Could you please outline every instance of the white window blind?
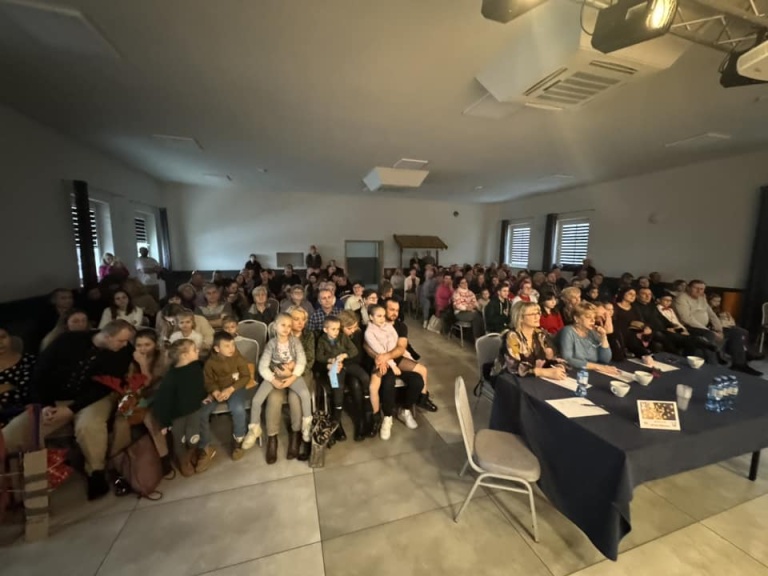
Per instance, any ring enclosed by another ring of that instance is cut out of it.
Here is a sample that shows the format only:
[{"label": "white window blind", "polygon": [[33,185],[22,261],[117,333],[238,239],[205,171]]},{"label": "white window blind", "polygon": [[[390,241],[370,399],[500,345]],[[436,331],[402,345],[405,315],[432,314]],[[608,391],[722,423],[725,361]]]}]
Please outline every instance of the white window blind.
[{"label": "white window blind", "polygon": [[[75,244],[76,248],[80,248],[80,233],[79,224],[77,216],[77,211],[75,206],[71,206],[71,215],[72,223],[75,239]],[[99,245],[97,228],[96,223],[96,215],[95,210],[91,209],[89,211],[91,227],[91,232],[94,248],[98,248]]]},{"label": "white window blind", "polygon": [[529,224],[520,224],[516,225],[510,225],[507,227],[506,242],[506,263],[513,268],[527,269],[529,264],[530,240],[531,232],[531,228]]},{"label": "white window blind", "polygon": [[588,257],[590,227],[590,223],[588,219],[580,218],[582,219],[575,219],[559,220],[557,226],[556,250],[555,263],[565,265],[581,265],[583,260]]},{"label": "white window blind", "polygon": [[134,217],[135,235],[137,244],[148,244],[147,228],[145,219],[141,217]]}]

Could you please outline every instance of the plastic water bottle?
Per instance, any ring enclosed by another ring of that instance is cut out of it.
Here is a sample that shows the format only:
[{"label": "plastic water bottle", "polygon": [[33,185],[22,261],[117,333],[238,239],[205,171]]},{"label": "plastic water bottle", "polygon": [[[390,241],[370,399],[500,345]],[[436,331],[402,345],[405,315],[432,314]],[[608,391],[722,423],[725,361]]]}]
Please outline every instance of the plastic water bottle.
[{"label": "plastic water bottle", "polygon": [[718,378],[719,381],[716,390],[717,397],[718,403],[718,412],[723,412],[728,410],[728,401],[729,389],[728,378],[724,376]]},{"label": "plastic water bottle", "polygon": [[738,378],[734,375],[730,375],[728,379],[729,389],[729,410],[733,410],[735,407],[737,397],[739,393],[739,385]]},{"label": "plastic water bottle", "polygon": [[715,377],[708,387],[707,396],[705,407],[706,411],[719,412],[719,407],[718,394],[717,390],[719,383],[719,377]]},{"label": "plastic water bottle", "polygon": [[577,374],[577,387],[575,392],[577,396],[582,397],[587,397],[587,388],[589,376],[587,369],[580,369]]}]

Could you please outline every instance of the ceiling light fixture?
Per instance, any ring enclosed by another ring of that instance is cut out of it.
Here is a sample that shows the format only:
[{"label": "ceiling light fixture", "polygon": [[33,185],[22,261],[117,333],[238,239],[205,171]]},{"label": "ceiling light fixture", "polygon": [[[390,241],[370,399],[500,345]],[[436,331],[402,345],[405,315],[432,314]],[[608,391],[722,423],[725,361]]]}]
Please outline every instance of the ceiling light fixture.
[{"label": "ceiling light fixture", "polygon": [[532,9],[546,1],[547,0],[483,0],[481,12],[486,19],[502,23],[507,23]]},{"label": "ceiling light fixture", "polygon": [[677,10],[677,0],[620,0],[615,4],[603,9],[598,12],[591,43],[593,48],[604,53],[608,53],[640,43],[666,34],[670,28]]},{"label": "ceiling light fixture", "polygon": [[203,148],[199,142],[194,138],[179,136],[159,134],[153,134],[152,138],[156,140],[163,145],[171,148],[191,150],[203,150]]}]

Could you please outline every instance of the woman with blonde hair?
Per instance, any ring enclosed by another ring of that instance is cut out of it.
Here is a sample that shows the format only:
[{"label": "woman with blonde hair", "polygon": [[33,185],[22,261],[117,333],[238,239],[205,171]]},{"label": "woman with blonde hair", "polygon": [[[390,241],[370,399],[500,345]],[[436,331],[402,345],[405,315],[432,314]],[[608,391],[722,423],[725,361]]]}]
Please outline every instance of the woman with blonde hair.
[{"label": "woman with blonde hair", "polygon": [[582,303],[573,307],[573,324],[565,327],[560,333],[559,341],[562,358],[571,366],[581,369],[593,370],[611,375],[617,374],[616,368],[608,365],[612,358],[612,354],[605,327],[596,325],[597,310],[594,305],[587,303]]},{"label": "woman with blonde hair", "polygon": [[512,309],[510,323],[511,329],[505,333],[503,346],[498,359],[492,373],[496,375],[505,370],[510,373],[521,377],[532,376],[561,380],[565,378],[565,369],[557,359],[554,347],[547,332],[540,327],[541,312],[538,304],[531,302],[521,302],[515,304]]}]

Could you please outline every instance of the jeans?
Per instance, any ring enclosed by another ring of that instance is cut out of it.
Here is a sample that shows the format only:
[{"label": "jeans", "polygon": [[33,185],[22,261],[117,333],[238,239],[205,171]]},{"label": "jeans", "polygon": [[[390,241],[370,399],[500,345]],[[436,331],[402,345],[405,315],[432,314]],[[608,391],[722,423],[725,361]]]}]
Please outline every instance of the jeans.
[{"label": "jeans", "polygon": [[187,450],[196,447],[200,441],[201,425],[201,408],[192,413],[173,420],[171,428],[171,433],[173,441],[173,448],[174,454],[177,459],[181,459]]},{"label": "jeans", "polygon": [[[251,423],[256,423],[260,421],[261,409],[264,402],[275,388],[272,383],[265,380],[260,385],[256,392],[251,404]],[[310,392],[306,383],[302,377],[298,377],[288,388],[289,390],[300,398],[302,410],[302,416],[307,417],[312,415]]]},{"label": "jeans", "polygon": [[[247,429],[245,404],[246,390],[242,388],[236,390],[229,398],[226,402],[231,413],[233,424],[233,435],[238,439],[244,437]],[[209,445],[211,437],[210,428],[210,416],[220,403],[213,401],[211,403],[203,405],[200,410],[200,437],[199,448],[204,449]]]},{"label": "jeans", "polygon": [[[731,357],[733,366],[743,366],[747,364],[746,353],[746,347],[748,332],[742,328],[738,327],[734,327],[724,329],[724,338],[722,341],[717,339],[714,332],[709,330],[694,328],[689,328],[689,332],[693,335],[703,337],[712,343],[723,348]],[[717,354],[707,349],[706,354],[708,363],[717,363]]]},{"label": "jeans", "polygon": [[[301,427],[302,411],[299,396],[294,393],[289,393],[288,389],[273,389],[267,398],[265,416],[267,436],[276,436],[279,432],[283,404],[287,397],[289,406],[291,431],[296,432],[301,432]],[[251,418],[251,422],[258,422],[259,415],[254,415],[252,411]],[[304,378],[307,381],[306,375]]]}]

